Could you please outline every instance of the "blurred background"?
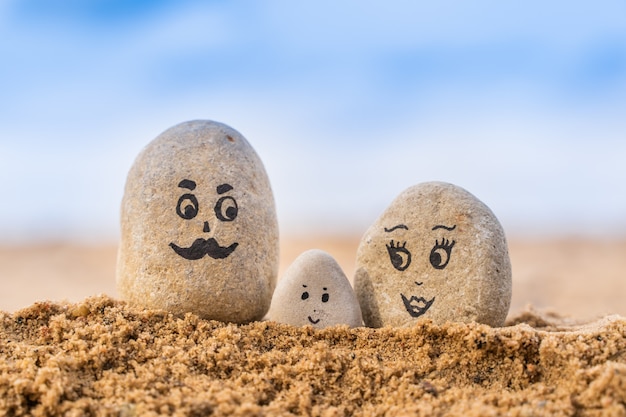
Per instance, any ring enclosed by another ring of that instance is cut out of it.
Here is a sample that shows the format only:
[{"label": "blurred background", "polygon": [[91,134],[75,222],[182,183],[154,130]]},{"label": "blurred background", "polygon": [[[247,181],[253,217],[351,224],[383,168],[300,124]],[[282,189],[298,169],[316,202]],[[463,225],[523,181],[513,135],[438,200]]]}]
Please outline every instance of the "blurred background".
[{"label": "blurred background", "polygon": [[[623,0],[573,1],[344,1],[241,1],[3,0],[0,9],[0,309],[13,309],[42,297],[55,299],[78,285],[86,295],[103,291],[114,295],[115,244],[118,238],[119,206],[128,169],[143,146],[170,126],[191,119],[211,119],[228,124],[246,136],[263,160],[274,188],[286,263],[317,239],[316,247],[331,248],[350,276],[359,237],[396,195],[411,185],[428,180],[448,181],[466,188],[492,208],[509,236],[518,294],[532,291],[513,302],[557,307],[566,312],[591,315],[600,307],[626,314],[618,297],[625,290],[626,182],[626,4]],[[554,296],[574,289],[572,274],[582,271],[576,261],[590,258],[571,309],[554,301]],[[589,301],[590,283],[606,282],[606,293]],[[547,269],[561,255],[563,267]],[[616,297],[615,306],[604,303],[609,296]],[[65,281],[76,270],[76,281]]]}]

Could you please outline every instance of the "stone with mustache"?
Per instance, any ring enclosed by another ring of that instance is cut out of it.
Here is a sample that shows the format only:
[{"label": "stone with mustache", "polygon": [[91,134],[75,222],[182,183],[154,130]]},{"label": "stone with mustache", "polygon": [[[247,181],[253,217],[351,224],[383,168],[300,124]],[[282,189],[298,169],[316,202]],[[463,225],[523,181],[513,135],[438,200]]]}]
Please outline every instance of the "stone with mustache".
[{"label": "stone with mustache", "polygon": [[429,319],[439,324],[449,321],[462,322],[477,322],[494,326],[502,326],[507,315],[511,299],[511,268],[504,231],[492,211],[472,194],[462,188],[452,184],[439,182],[426,182],[411,187],[399,195],[366,232],[362,238],[357,253],[356,275],[354,279],[355,291],[360,303],[365,324],[371,327],[394,326],[411,326],[418,320]]},{"label": "stone with mustache", "polygon": [[261,160],[245,138],[231,127],[213,121],[195,120],[177,125],[165,131],[145,147],[137,157],[128,175],[121,207],[121,237],[117,268],[117,289],[122,298],[132,304],[152,309],[161,309],[180,315],[190,312],[206,319],[243,323],[262,319],[268,311],[275,284],[278,267],[278,228],[272,190]]}]

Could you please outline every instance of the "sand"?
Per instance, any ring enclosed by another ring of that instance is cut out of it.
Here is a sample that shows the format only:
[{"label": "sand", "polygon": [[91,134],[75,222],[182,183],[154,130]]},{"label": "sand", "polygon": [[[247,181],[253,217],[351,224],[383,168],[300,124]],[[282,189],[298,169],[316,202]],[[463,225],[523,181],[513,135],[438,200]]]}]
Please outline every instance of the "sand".
[{"label": "sand", "polygon": [[[570,315],[578,319],[591,320],[609,314],[618,314],[626,316],[626,304],[622,301],[626,290],[626,239],[596,239],[570,238],[518,239],[509,237],[509,244],[513,274],[513,294],[511,314],[517,314],[528,305],[543,309],[550,308],[562,315]],[[118,298],[115,288],[115,268],[117,248],[114,244],[82,244],[61,242],[44,244],[16,246],[0,246],[0,310],[12,312],[43,300],[78,302],[89,296],[103,294]],[[346,236],[286,237],[281,238],[280,266],[279,277],[298,255],[308,249],[322,249],[335,257],[349,278],[353,278],[357,248],[361,236]]]},{"label": "sand", "polygon": [[614,315],[586,325],[572,325],[560,319],[528,311],[511,319],[508,327],[497,329],[482,325],[446,324],[439,327],[426,321],[408,329],[387,328],[379,329],[336,327],[318,330],[265,322],[238,325],[202,320],[190,313],[180,319],[164,312],[135,310],[104,295],[69,305],[41,303],[12,314],[0,315],[1,356],[0,365],[0,412],[4,415],[90,415],[131,416],[168,415],[310,415],[340,416],[355,415],[625,415],[626,396],[626,319]]},{"label": "sand", "polygon": [[[626,249],[625,241],[556,240],[511,242],[514,302],[505,328],[449,323],[438,327],[426,320],[409,329],[375,329],[338,327],[320,330],[263,322],[238,325],[202,320],[191,314],[178,318],[164,312],[137,310],[115,300],[113,279],[115,247],[60,245],[0,249],[0,274],[3,292],[0,319],[0,415],[100,415],[125,416],[176,415],[533,415],[626,415],[626,321],[622,297],[625,293]],[[350,276],[357,239],[289,240],[282,248],[283,268],[302,251],[314,246],[332,253]],[[46,298],[71,302],[32,302]],[[84,298],[102,292],[110,294]]]}]

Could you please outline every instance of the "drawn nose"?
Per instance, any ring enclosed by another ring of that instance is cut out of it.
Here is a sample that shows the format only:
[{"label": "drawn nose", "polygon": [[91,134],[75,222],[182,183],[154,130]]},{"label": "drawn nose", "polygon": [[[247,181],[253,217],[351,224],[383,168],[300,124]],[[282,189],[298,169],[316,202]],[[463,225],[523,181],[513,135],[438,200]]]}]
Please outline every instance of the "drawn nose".
[{"label": "drawn nose", "polygon": [[210,229],[208,221],[205,221],[204,223],[203,232],[207,233],[210,232]]}]

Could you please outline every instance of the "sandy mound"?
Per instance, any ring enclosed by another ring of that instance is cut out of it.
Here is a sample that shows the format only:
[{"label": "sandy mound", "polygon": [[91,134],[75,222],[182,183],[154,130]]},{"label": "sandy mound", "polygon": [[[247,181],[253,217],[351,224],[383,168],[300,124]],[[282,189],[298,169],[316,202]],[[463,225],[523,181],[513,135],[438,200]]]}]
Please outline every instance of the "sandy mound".
[{"label": "sandy mound", "polygon": [[162,312],[136,310],[105,296],[90,298],[79,304],[39,303],[12,314],[0,313],[1,330],[0,383],[0,415],[91,415],[142,416],[162,414],[191,415],[405,415],[622,415],[626,414],[626,319],[615,315],[584,326],[528,310],[510,319],[508,327],[497,329],[480,325],[448,324],[438,327],[426,321],[409,329],[350,329],[343,327],[320,330],[293,327],[266,322],[237,325],[202,320],[193,315],[177,318]]}]

